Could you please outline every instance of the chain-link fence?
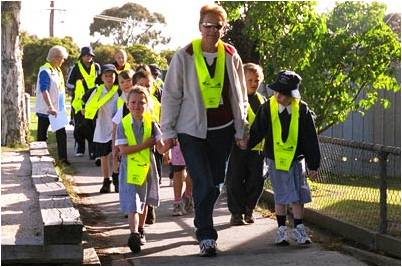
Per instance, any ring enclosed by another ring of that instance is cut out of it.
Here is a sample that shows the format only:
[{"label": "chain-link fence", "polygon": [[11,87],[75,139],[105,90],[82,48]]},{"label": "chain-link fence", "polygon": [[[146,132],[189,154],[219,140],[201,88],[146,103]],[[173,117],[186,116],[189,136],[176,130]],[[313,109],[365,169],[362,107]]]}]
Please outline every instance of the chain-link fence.
[{"label": "chain-link fence", "polygon": [[[401,189],[400,148],[382,146],[320,136],[320,145],[322,157],[321,166],[318,179],[314,181],[309,180],[313,201],[305,206],[326,215],[381,233],[385,233],[400,238],[401,210],[401,200],[400,195]],[[270,189],[270,183],[268,178],[266,185]]]}]

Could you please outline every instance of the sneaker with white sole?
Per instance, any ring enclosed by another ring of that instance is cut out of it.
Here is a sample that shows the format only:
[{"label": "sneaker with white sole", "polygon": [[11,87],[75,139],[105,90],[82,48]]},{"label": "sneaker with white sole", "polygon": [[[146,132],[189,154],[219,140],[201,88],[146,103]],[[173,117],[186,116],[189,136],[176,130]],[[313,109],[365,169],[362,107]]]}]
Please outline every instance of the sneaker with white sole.
[{"label": "sneaker with white sole", "polygon": [[292,230],[291,234],[291,238],[297,242],[297,244],[302,245],[307,245],[312,243],[311,239],[310,238],[306,232],[303,224],[298,224],[297,227]]},{"label": "sneaker with white sole", "polygon": [[84,153],[78,152],[74,155],[77,157],[83,157],[84,155]]},{"label": "sneaker with white sole", "polygon": [[189,214],[193,213],[194,208],[193,199],[192,197],[184,197],[183,196],[182,201],[183,199],[184,209],[187,214]]},{"label": "sneaker with white sole", "polygon": [[211,239],[204,239],[206,240],[202,240],[199,242],[200,250],[200,256],[205,257],[211,257],[216,255],[216,249],[217,245],[215,240]]},{"label": "sneaker with white sole", "polygon": [[277,234],[276,232],[275,244],[279,246],[285,246],[289,245],[287,231],[287,226],[280,226],[278,229]]},{"label": "sneaker with white sole", "polygon": [[172,215],[175,216],[180,216],[184,215],[183,207],[182,206],[182,202],[178,202],[180,203],[174,203],[173,206],[173,211]]}]

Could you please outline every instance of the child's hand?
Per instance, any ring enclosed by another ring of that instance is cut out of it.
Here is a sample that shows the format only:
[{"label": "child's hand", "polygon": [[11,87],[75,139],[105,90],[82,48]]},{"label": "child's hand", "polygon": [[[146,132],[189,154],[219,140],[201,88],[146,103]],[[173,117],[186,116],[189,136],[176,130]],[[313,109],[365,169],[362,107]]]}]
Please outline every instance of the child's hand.
[{"label": "child's hand", "polygon": [[163,162],[166,166],[167,165],[169,164],[171,159],[170,150],[168,152],[163,154]]},{"label": "child's hand", "polygon": [[156,144],[156,143],[153,137],[148,138],[147,140],[145,140],[143,144],[145,145],[143,146],[150,147],[151,147]]}]

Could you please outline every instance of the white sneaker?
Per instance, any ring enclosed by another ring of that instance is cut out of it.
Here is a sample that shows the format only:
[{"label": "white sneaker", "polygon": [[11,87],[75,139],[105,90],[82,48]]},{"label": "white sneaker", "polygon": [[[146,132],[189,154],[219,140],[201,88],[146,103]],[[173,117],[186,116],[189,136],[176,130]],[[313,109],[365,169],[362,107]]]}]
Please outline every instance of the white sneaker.
[{"label": "white sneaker", "polygon": [[179,203],[174,203],[173,206],[173,211],[172,215],[175,216],[180,216],[184,215],[182,204],[181,202]]},{"label": "white sneaker", "polygon": [[311,244],[312,242],[310,238],[306,232],[303,224],[298,224],[297,227],[292,230],[291,238],[296,241],[299,245],[302,245]]},{"label": "white sneaker", "polygon": [[75,155],[77,157],[82,157],[85,155],[82,153],[77,152]]},{"label": "white sneaker", "polygon": [[287,226],[280,226],[278,229],[275,240],[275,243],[276,245],[285,246],[289,245],[287,231]]}]

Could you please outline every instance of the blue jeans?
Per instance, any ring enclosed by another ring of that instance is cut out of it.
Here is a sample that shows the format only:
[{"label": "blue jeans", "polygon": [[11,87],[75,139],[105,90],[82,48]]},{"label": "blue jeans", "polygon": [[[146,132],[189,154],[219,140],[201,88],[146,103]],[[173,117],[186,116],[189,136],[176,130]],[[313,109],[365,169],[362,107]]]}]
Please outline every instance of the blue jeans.
[{"label": "blue jeans", "polygon": [[208,239],[212,239],[216,240],[218,236],[217,232],[213,226],[213,211],[215,203],[218,198],[220,193],[219,184],[224,182],[226,162],[228,159],[234,139],[234,129],[233,124],[225,128],[207,132],[207,138],[203,139],[184,134],[178,134],[180,145],[186,164],[189,173],[192,179],[193,189],[193,196],[195,212],[194,223],[196,230],[196,236],[198,241]]}]

